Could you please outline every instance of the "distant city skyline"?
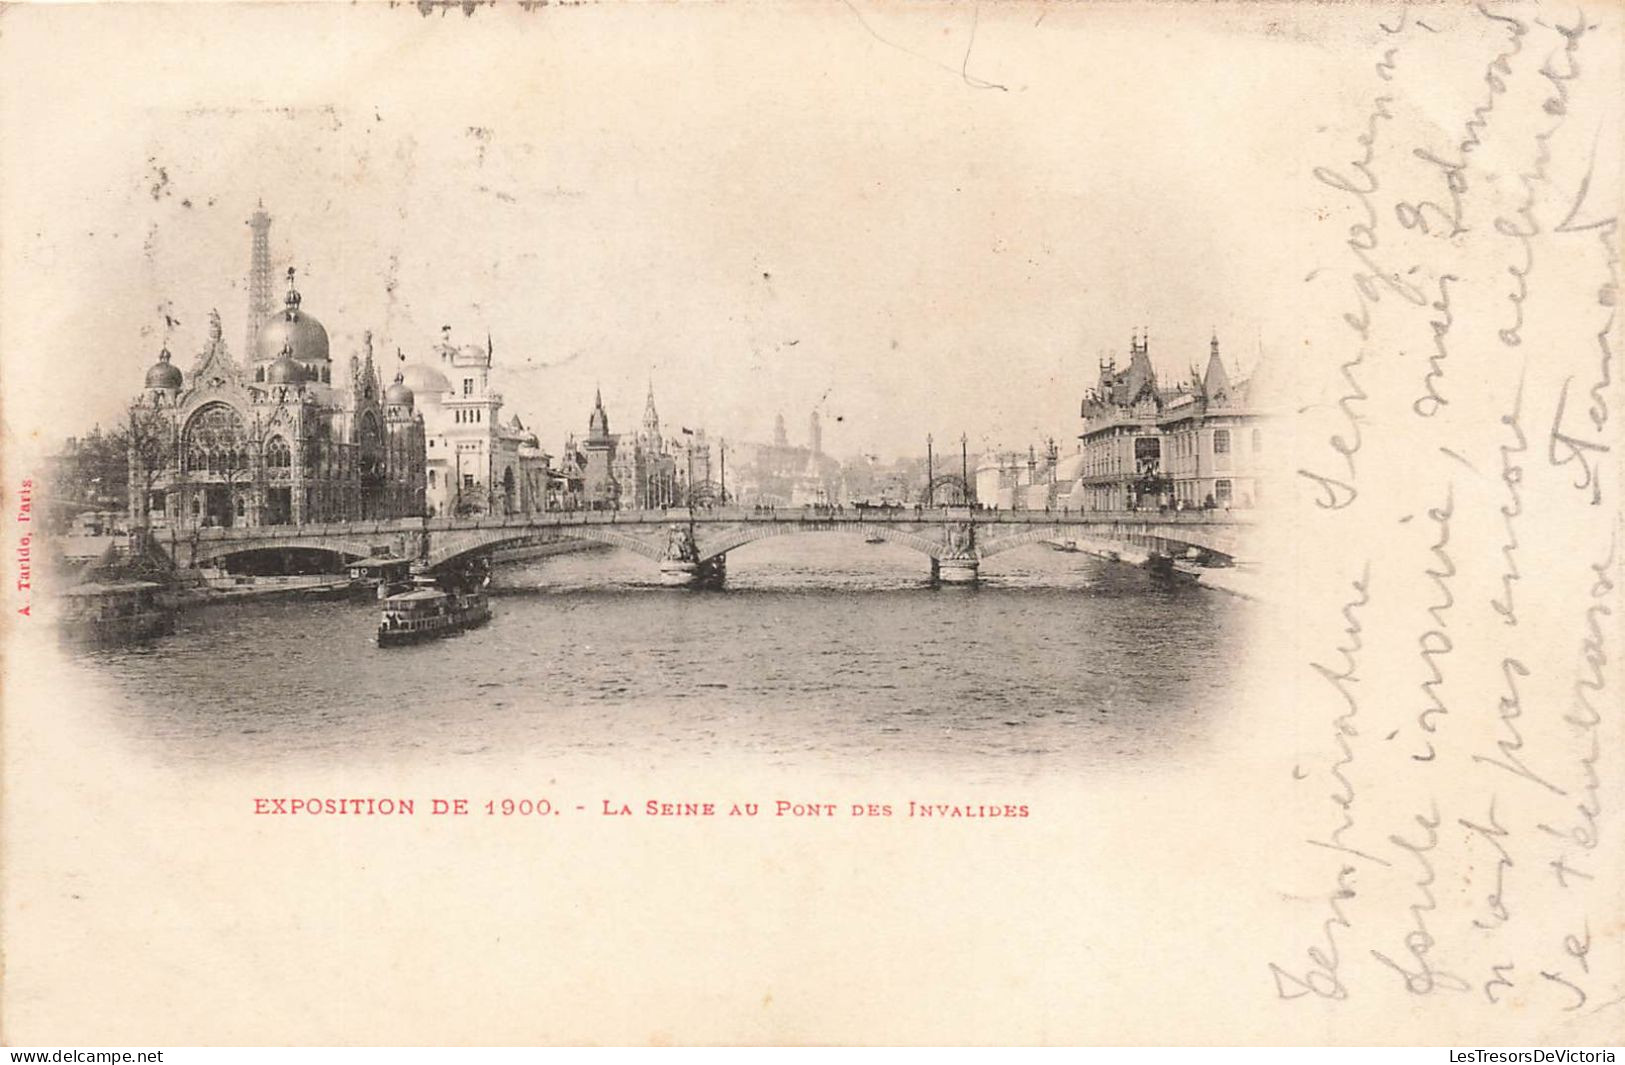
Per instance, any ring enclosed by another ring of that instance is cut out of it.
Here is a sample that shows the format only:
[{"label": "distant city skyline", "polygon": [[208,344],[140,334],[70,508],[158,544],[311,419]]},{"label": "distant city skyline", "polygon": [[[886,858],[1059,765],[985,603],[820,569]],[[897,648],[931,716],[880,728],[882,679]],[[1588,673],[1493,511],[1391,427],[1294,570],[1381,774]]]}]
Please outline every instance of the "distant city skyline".
[{"label": "distant city skyline", "polygon": [[[807,417],[817,412],[826,428],[822,451],[844,462],[873,458],[888,462],[919,459],[927,453],[927,435],[935,438],[938,451],[958,449],[960,434],[967,436],[973,451],[1019,448],[1053,439],[1067,452],[1081,425],[1076,413],[1049,432],[1039,425],[1029,437],[1013,437],[996,429],[973,438],[967,428],[922,429],[912,443],[895,432],[890,435],[896,449],[889,451],[847,430],[845,415],[832,412],[831,388],[812,407],[756,411],[745,426],[711,424],[680,411],[668,411],[668,430],[680,433],[679,423],[703,429],[711,436],[741,446],[771,444],[779,416],[784,416],[791,446],[805,446],[810,440]],[[523,404],[537,389],[538,380],[574,367],[572,377],[591,376],[593,395],[602,394],[613,426],[635,425],[651,388],[659,399],[661,375],[651,368],[642,380],[609,381],[592,372],[593,358],[585,353],[554,360],[506,350],[487,328],[483,339],[499,349],[491,375],[494,387],[509,397],[508,413],[543,435],[543,448],[555,451],[566,439],[583,435],[592,400],[585,401],[580,418],[552,423]],[[225,278],[240,306],[235,314],[212,307],[201,315],[166,300],[151,321],[141,323],[136,332],[151,342],[152,353],[137,349],[131,357],[145,366],[159,349],[169,349],[177,366],[187,368],[209,344],[210,318],[217,312],[228,325],[225,336],[243,335],[254,315],[247,265],[251,245],[246,236],[241,240],[242,278]],[[456,345],[478,342],[477,330],[462,334],[448,322],[424,338],[394,337],[366,328],[347,328],[329,313],[325,321],[334,335],[334,358],[341,362],[362,353],[364,334],[373,333],[372,345],[386,382],[396,365],[428,364],[448,334]],[[1091,353],[1079,353],[1074,361],[1078,380],[1060,382],[1073,393],[1067,404],[1075,409],[1101,360],[1126,361],[1130,340],[1119,344],[1104,337]],[[1131,335],[1152,335],[1150,356],[1159,374],[1170,384],[1181,381],[1205,358],[1210,337],[1201,341],[1200,354],[1185,360],[1158,344],[1150,324],[1131,326]],[[283,278],[300,256],[280,250],[273,240],[270,256],[274,273]],[[1250,360],[1237,358],[1232,347],[1226,351],[1226,363],[1245,375],[1257,364],[1260,351]],[[261,210],[276,219],[270,205],[257,200],[244,225]],[[899,409],[899,420],[926,421],[929,415]],[[116,424],[122,413],[115,409],[101,424]],[[75,426],[75,434],[91,430],[92,423]],[[281,291],[272,293],[272,305],[280,305]],[[546,407],[556,409],[562,401],[558,396]],[[239,359],[247,359],[250,351],[234,351]],[[339,299],[338,307],[355,302]]]},{"label": "distant city skyline", "polygon": [[[346,361],[370,329],[380,360],[425,358],[447,324],[457,344],[495,342],[497,388],[550,449],[582,431],[598,384],[616,420],[635,419],[651,376],[667,417],[731,440],[766,441],[781,410],[796,436],[816,409],[833,456],[923,454],[925,435],[1002,448],[1076,436],[1078,402],[1104,352],[1125,350],[1131,330],[1148,326],[1158,371],[1180,376],[1203,359],[1213,329],[1244,372],[1263,347],[1288,349],[1293,285],[1268,256],[1230,254],[1308,209],[1315,130],[1289,113],[1272,125],[1243,120],[1317,65],[1307,37],[1264,30],[1283,15],[1237,11],[1221,28],[1148,8],[1101,40],[1084,11],[1054,10],[1036,31],[1025,9],[982,10],[975,31],[978,78],[1009,89],[978,88],[959,76],[973,11],[867,12],[862,22],[814,10],[721,9],[694,56],[675,50],[604,51],[620,18],[658,30],[665,15],[600,9],[549,22],[545,65],[519,44],[518,11],[483,9],[456,24],[454,50],[481,71],[480,85],[525,90],[471,93],[455,62],[376,82],[362,72],[408,55],[447,22],[365,4],[310,16],[330,32],[286,36],[274,5],[184,14],[188,33],[163,34],[164,11],[130,12],[149,48],[86,56],[129,90],[109,98],[65,69],[44,77],[27,121],[10,120],[9,152],[53,160],[53,180],[13,188],[12,216],[33,218],[1,247],[12,426],[59,425],[63,436],[117,419],[131,378],[153,362],[171,317],[170,349],[184,368],[204,345],[209,311],[218,308],[235,355],[244,335],[250,213],[264,199],[273,267],[296,266],[306,307],[332,331],[334,359]],[[240,70],[195,44],[211,32],[257,42],[264,62]],[[194,66],[218,92],[208,102],[176,97],[149,70]],[[1262,41],[1246,79],[1216,62],[1237,32]],[[1147,76],[1143,56],[1182,57],[1178,80]],[[98,113],[94,130],[50,115]],[[1131,85],[1135,107],[1105,104]],[[797,33],[798,50],[764,46]],[[61,367],[84,383],[60,389]]]}]

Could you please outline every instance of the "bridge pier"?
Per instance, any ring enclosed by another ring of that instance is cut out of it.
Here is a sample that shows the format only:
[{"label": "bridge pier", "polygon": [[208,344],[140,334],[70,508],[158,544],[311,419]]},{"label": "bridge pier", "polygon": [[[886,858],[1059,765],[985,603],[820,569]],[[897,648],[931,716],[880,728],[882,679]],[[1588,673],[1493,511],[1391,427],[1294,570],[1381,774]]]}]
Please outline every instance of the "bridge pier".
[{"label": "bridge pier", "polygon": [[673,523],[668,526],[666,548],[660,564],[661,582],[669,586],[694,586],[700,583],[703,564],[700,560],[692,522],[687,524]]},{"label": "bridge pier", "polygon": [[692,586],[698,584],[700,564],[692,561],[667,559],[660,563],[659,570],[662,584],[675,587]]},{"label": "bridge pier", "polygon": [[661,583],[673,587],[720,588],[724,586],[726,577],[726,556],[720,555],[713,558],[697,562],[678,559],[668,559],[660,563]]},{"label": "bridge pier", "polygon": [[978,579],[980,558],[976,546],[977,539],[975,525],[970,522],[949,522],[944,525],[942,541],[943,547],[942,553],[933,559],[932,575],[935,582],[950,584],[975,584]]}]

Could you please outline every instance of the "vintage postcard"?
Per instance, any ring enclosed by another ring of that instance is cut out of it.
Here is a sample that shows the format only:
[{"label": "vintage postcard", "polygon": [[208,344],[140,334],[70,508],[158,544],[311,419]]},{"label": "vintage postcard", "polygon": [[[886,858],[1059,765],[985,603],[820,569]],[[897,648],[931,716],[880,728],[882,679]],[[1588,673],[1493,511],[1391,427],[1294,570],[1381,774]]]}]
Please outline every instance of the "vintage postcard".
[{"label": "vintage postcard", "polygon": [[1625,689],[1621,676],[1620,260],[1622,13],[1618,3],[492,3],[11,4],[0,10],[0,359],[5,539],[0,1036],[8,1045],[793,1044],[1399,1044],[1604,1048],[1625,1033]]}]

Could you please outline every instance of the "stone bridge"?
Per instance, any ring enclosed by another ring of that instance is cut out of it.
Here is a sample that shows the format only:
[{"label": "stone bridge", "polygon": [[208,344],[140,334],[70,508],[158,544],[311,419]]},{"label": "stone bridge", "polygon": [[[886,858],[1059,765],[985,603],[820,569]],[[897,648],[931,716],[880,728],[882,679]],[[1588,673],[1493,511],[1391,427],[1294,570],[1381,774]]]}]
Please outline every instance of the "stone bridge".
[{"label": "stone bridge", "polygon": [[769,537],[815,533],[840,534],[901,544],[929,558],[933,575],[945,581],[975,581],[981,560],[1036,541],[1071,541],[1081,550],[1136,561],[1166,559],[1190,552],[1233,558],[1243,556],[1253,519],[1247,512],[1201,511],[1001,511],[952,506],[925,508],[732,508],[549,512],[498,517],[421,519],[300,526],[266,526],[154,532],[155,539],[182,566],[196,566],[250,551],[296,548],[322,550],[353,558],[384,552],[421,561],[427,568],[440,568],[501,549],[577,541],[603,543],[645,556],[657,564],[669,584],[720,583],[729,551]]}]

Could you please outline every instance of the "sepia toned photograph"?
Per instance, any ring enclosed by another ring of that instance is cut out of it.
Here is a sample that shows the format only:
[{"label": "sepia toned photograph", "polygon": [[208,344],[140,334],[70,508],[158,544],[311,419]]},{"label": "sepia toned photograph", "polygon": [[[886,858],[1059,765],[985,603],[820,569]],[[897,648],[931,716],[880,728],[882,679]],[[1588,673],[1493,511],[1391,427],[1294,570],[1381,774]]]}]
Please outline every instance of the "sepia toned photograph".
[{"label": "sepia toned photograph", "polygon": [[9,576],[4,642],[0,1041],[31,1047],[964,1044],[1607,1047],[1625,1030],[1625,724],[1620,705],[1619,237],[1622,19],[1613,5],[1178,3],[16,4],[0,14],[0,395]]}]

